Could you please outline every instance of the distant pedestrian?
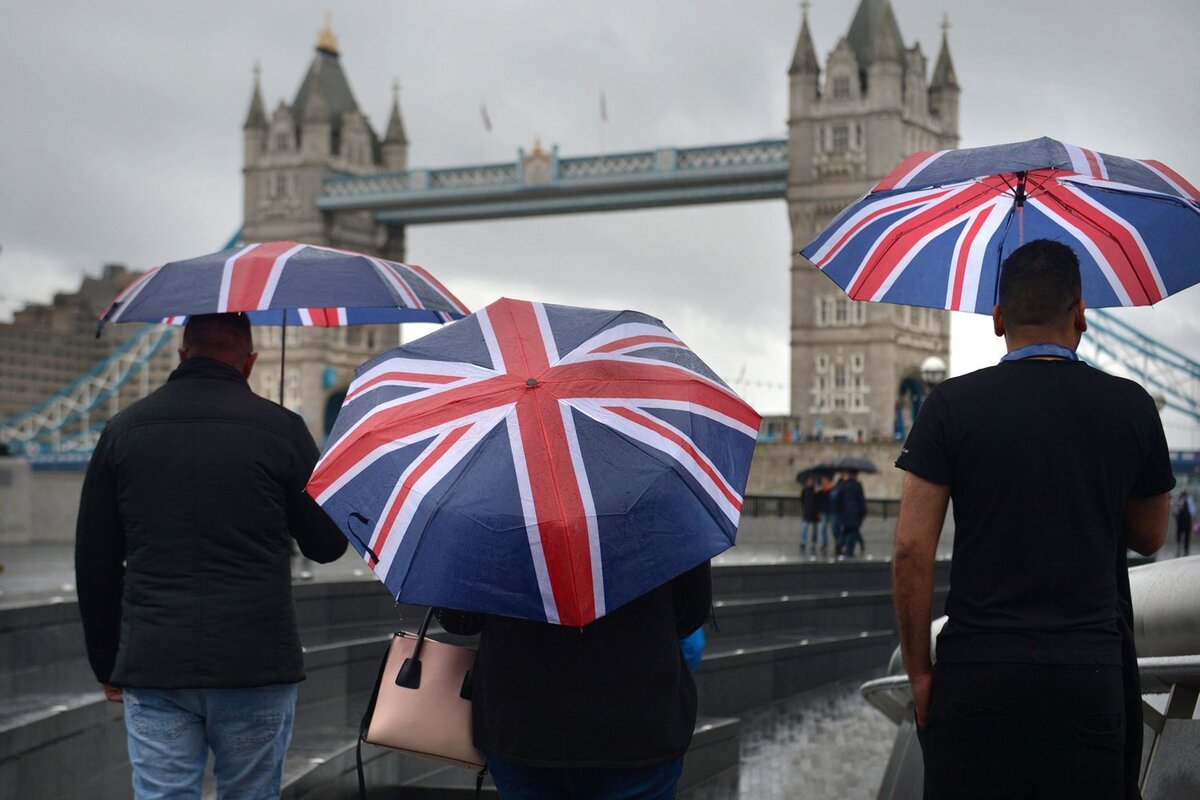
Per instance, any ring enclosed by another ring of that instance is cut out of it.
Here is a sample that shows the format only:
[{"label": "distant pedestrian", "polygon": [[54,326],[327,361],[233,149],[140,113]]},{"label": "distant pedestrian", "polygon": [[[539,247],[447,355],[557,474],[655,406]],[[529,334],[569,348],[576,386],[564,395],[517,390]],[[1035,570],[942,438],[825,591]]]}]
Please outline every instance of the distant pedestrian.
[{"label": "distant pedestrian", "polygon": [[848,471],[845,479],[840,484],[838,495],[839,521],[841,528],[841,541],[842,553],[848,557],[854,557],[856,545],[866,548],[861,532],[861,527],[866,515],[866,503],[863,487],[857,478],[858,472]]},{"label": "distant pedestrian", "polygon": [[839,498],[838,493],[841,481],[839,476],[838,482],[826,481],[824,494],[825,500],[824,508],[822,512],[822,537],[831,537],[835,545],[835,555],[841,555],[841,534],[838,505]]},{"label": "distant pedestrian", "polygon": [[343,555],[348,541],[304,489],[319,453],[301,417],[253,393],[247,382],[256,359],[248,319],[235,313],[191,316],[184,330],[179,364],[165,385],[114,417],[98,442],[82,488],[76,535],[76,575],[79,605],[90,664],[108,699],[123,702],[134,791],[137,799],[200,797],[206,760],[212,751],[217,798],[277,798],[294,717],[297,683],[305,677],[291,589],[289,562],[293,538],[307,558],[326,563]]},{"label": "distant pedestrian", "polygon": [[812,473],[805,476],[800,499],[801,500],[802,520],[799,547],[801,553],[805,553],[811,534],[811,552],[815,553],[817,549],[817,536],[821,518],[818,493]]},{"label": "distant pedestrian", "polygon": [[1187,489],[1182,489],[1176,500],[1175,516],[1177,527],[1176,556],[1190,556],[1190,541],[1193,519],[1197,516],[1195,502]]}]

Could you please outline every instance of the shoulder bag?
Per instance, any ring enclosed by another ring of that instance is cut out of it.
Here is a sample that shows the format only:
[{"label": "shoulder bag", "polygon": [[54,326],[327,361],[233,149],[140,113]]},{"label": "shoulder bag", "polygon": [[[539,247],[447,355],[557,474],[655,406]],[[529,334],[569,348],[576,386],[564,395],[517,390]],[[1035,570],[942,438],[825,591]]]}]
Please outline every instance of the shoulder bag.
[{"label": "shoulder bag", "polygon": [[377,680],[361,724],[356,755],[360,797],[366,797],[361,752],[363,742],[393,749],[423,758],[477,770],[477,794],[486,771],[484,755],[473,745],[471,715],[471,679],[476,653],[474,649],[436,641],[425,637],[434,611],[430,607],[417,634],[401,631],[394,634],[383,659]]}]

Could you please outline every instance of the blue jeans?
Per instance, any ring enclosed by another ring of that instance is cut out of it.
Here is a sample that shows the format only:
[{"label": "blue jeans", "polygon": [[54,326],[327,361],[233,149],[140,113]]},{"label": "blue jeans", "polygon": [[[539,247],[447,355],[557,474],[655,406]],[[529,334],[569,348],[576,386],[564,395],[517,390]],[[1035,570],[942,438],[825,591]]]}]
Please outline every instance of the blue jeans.
[{"label": "blue jeans", "polygon": [[853,557],[856,543],[861,546],[866,546],[859,529],[843,529],[841,537],[841,544],[844,555]]},{"label": "blue jeans", "polygon": [[675,787],[682,771],[683,758],[650,767],[628,769],[614,768],[535,767],[517,764],[488,756],[487,766],[502,800],[669,800],[675,796]]},{"label": "blue jeans", "polygon": [[129,756],[133,771],[133,784],[137,800],[200,800],[203,775],[209,749],[214,753],[214,772],[218,799],[255,800],[279,797],[284,758],[291,739],[297,690],[295,683],[252,688],[224,689],[176,689],[124,688],[124,705]]},{"label": "blue jeans", "polygon": [[827,545],[828,538],[831,533],[836,546],[840,544],[840,527],[838,521],[837,514],[832,512],[826,512],[822,518],[821,529],[823,543],[823,547]]},{"label": "blue jeans", "polygon": [[813,520],[803,520],[800,533],[800,543],[801,547],[805,546],[808,542],[811,531],[811,540],[814,547],[816,546],[818,529],[820,525],[819,521]]}]

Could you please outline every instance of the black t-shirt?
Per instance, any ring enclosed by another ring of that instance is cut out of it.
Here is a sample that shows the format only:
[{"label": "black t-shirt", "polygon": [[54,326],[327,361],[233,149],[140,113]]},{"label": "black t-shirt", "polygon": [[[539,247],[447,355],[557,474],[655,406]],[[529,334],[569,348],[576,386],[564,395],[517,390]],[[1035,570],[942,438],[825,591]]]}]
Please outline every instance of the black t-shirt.
[{"label": "black t-shirt", "polygon": [[1122,664],[1115,564],[1127,547],[1122,515],[1128,498],[1153,496],[1170,490],[1175,485],[1161,423],[1152,398],[1139,385],[1076,362],[1055,359],[1007,362],[944,382],[930,394],[895,465],[927,480],[950,487],[955,529],[947,623],[937,641],[938,662],[996,662],[1118,665]]}]

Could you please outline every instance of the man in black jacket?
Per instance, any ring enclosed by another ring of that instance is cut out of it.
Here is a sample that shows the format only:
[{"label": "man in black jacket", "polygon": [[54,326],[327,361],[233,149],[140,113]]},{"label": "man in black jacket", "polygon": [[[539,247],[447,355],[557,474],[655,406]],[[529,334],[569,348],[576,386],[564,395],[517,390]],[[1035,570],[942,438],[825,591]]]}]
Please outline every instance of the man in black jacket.
[{"label": "man in black jacket", "polygon": [[179,365],[164,386],[112,419],[96,447],[83,487],[77,526],[76,567],[79,602],[90,664],[109,699],[123,703],[137,799],[198,795],[209,748],[213,751],[218,797],[277,798],[294,712],[297,683],[305,678],[291,592],[290,557],[293,537],[306,557],[323,563],[338,559],[346,549],[346,539],[303,489],[319,453],[300,416],[254,394],[246,383],[256,359],[248,319],[235,313],[193,316],[185,327]]}]

